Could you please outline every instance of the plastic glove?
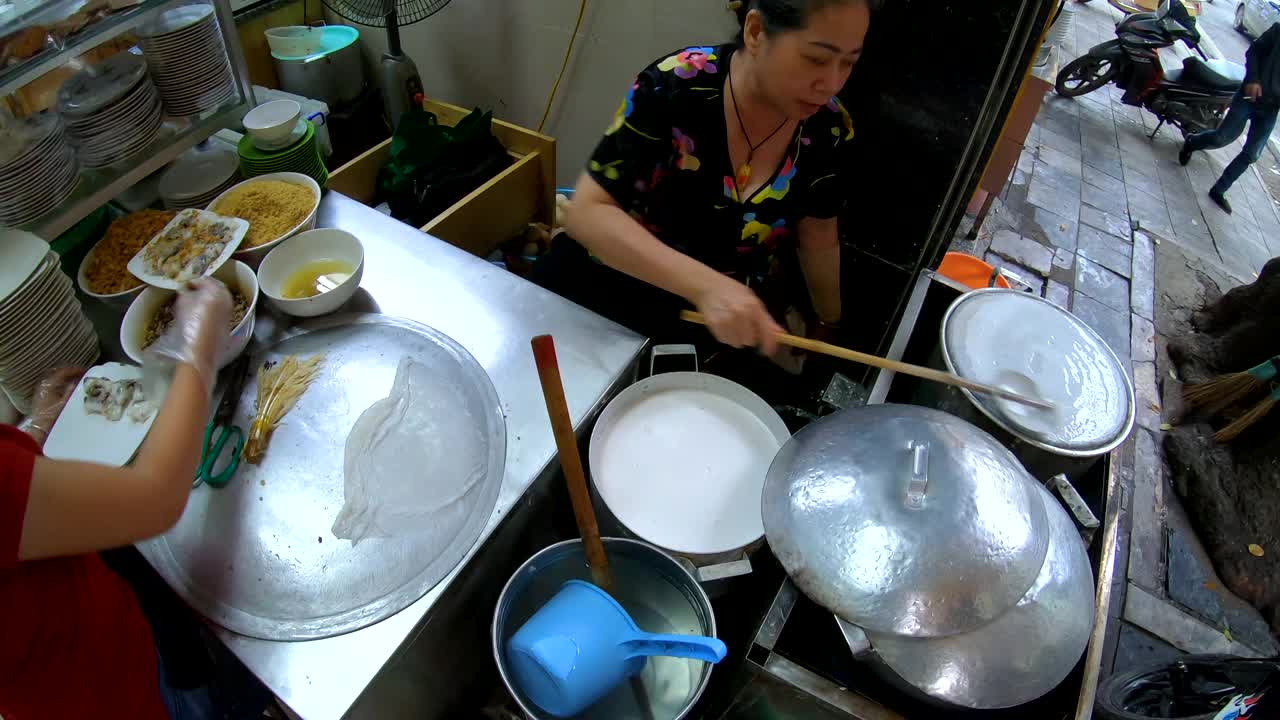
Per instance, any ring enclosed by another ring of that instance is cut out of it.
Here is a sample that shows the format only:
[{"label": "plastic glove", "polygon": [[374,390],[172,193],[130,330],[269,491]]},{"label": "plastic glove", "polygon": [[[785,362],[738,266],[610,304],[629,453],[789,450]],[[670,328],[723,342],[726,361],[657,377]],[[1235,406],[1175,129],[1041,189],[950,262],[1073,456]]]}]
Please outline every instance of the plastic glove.
[{"label": "plastic glove", "polygon": [[[191,365],[205,382],[207,390],[211,393],[216,379],[215,361],[218,350],[225,344],[229,336],[228,323],[232,309],[232,298],[224,285],[216,279],[205,277],[194,280],[179,294],[175,304],[175,319],[165,335],[155,341],[146,351],[144,373],[148,392],[158,391],[148,397],[161,398],[164,394],[152,377],[171,378],[174,367],[183,363]],[[153,374],[153,370],[161,370],[159,374]]]},{"label": "plastic glove", "polygon": [[33,394],[31,403],[32,411],[21,427],[42,444],[58,418],[85,371],[83,368],[61,368],[50,374],[39,383]]}]

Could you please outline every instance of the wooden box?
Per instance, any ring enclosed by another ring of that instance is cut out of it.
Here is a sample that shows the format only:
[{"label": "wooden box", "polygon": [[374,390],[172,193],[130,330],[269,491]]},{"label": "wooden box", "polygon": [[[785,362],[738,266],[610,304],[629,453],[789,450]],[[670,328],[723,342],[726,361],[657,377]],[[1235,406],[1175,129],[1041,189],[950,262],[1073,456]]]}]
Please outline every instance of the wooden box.
[{"label": "wooden box", "polygon": [[[530,222],[553,223],[555,206],[555,139],[494,118],[491,131],[515,160],[513,164],[424,225],[420,230],[482,257],[486,256],[502,243],[521,234]],[[371,204],[376,190],[376,176],[389,159],[389,138],[331,173],[328,187],[366,204]],[[435,114],[443,125],[454,125],[470,112],[463,108],[437,101],[427,100],[424,108]]]}]

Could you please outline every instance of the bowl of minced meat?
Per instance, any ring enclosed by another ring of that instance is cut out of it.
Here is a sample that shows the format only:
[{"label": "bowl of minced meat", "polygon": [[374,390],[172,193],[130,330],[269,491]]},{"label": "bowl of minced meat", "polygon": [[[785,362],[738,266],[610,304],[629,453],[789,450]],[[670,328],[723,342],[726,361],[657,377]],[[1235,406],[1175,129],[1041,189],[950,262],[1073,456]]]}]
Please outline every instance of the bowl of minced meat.
[{"label": "bowl of minced meat", "polygon": [[255,266],[270,249],[292,235],[314,228],[321,192],[319,185],[311,177],[298,173],[282,172],[258,176],[235,185],[216,198],[206,209],[220,215],[237,217],[249,221],[249,228],[234,257]]}]

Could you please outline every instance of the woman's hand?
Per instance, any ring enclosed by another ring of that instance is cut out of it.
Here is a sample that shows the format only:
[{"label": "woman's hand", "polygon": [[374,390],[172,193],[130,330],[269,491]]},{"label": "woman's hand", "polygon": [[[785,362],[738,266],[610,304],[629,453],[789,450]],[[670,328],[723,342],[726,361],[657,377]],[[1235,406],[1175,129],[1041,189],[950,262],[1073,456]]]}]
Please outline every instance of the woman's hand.
[{"label": "woman's hand", "polygon": [[32,396],[32,412],[22,427],[42,448],[46,438],[84,373],[84,368],[62,368],[53,372],[40,382]]},{"label": "woman's hand", "polygon": [[222,283],[212,278],[200,278],[191,282],[178,296],[175,303],[175,319],[169,330],[147,350],[148,354],[175,363],[184,363],[193,366],[211,392],[216,374],[214,366],[216,353],[227,337],[227,327],[232,309],[231,295]]},{"label": "woman's hand", "polygon": [[776,334],[785,332],[773,319],[760,299],[745,285],[719,273],[715,273],[706,286],[692,298],[698,310],[705,318],[708,329],[718,341],[736,347],[756,347],[763,355],[772,356],[777,348]]}]

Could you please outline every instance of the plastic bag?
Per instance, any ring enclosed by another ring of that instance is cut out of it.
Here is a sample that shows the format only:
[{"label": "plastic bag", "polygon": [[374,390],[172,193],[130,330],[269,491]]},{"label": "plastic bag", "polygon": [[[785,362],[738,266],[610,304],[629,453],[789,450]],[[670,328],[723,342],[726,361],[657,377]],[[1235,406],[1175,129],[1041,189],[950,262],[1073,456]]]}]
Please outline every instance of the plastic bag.
[{"label": "plastic bag", "polygon": [[[450,433],[442,432],[439,406],[429,395],[429,389],[439,392],[439,383],[433,383],[428,367],[406,356],[400,360],[390,395],[375,402],[359,416],[347,438],[344,461],[345,501],[331,529],[336,537],[350,539],[354,545],[370,537],[390,537],[421,532],[433,526],[448,526],[444,516],[476,500],[471,491],[486,474],[483,458],[447,457],[460,449],[449,447],[445,439]],[[452,540],[452,536],[439,538],[442,545]]]}]

